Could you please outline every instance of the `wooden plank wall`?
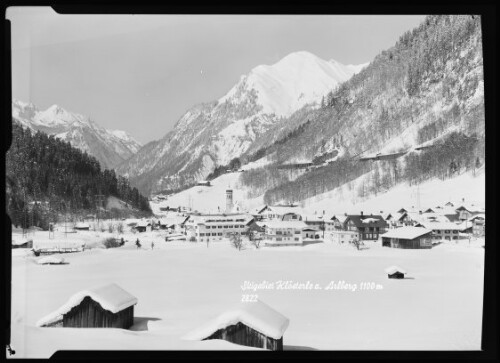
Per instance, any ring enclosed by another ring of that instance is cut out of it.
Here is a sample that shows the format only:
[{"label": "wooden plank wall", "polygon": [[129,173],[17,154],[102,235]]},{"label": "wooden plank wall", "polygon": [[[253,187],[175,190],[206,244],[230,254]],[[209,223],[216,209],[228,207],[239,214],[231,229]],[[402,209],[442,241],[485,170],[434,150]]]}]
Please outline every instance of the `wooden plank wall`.
[{"label": "wooden plank wall", "polygon": [[71,309],[68,313],[63,316],[63,327],[85,327],[94,328],[103,327],[128,329],[133,323],[133,312],[134,306],[132,306],[114,314],[113,313],[102,308],[100,304],[96,302],[89,297],[87,297],[78,305]]},{"label": "wooden plank wall", "polygon": [[239,322],[235,325],[231,325],[223,329],[219,329],[210,336],[203,340],[216,339],[222,339],[236,344],[267,349],[275,351],[283,350],[283,340],[282,336],[279,340],[267,336]]}]

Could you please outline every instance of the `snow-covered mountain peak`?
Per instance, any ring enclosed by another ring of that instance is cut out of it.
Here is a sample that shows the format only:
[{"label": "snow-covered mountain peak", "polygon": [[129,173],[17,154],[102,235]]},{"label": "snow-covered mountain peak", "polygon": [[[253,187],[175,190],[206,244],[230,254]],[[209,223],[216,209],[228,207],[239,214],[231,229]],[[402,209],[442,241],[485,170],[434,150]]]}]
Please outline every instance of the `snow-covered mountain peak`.
[{"label": "snow-covered mountain peak", "polygon": [[103,166],[109,168],[115,166],[137,152],[142,145],[125,132],[120,130],[108,130],[94,122],[88,117],[81,114],[70,112],[60,106],[55,104],[42,111],[32,104],[13,99],[12,108],[12,116],[24,126],[34,130],[38,130],[65,140],[69,142],[75,147],[88,152],[93,155],[101,162]]},{"label": "snow-covered mountain peak", "polygon": [[238,83],[223,97],[219,99],[220,103],[230,100],[237,104],[246,101],[250,92],[254,90],[257,95],[256,104],[262,106],[261,113],[287,117],[308,103],[316,103],[330,90],[348,79],[359,70],[359,66],[346,66],[336,61],[326,61],[307,51],[298,51],[288,55],[272,65],[260,65],[252,69],[248,75],[242,77]]}]

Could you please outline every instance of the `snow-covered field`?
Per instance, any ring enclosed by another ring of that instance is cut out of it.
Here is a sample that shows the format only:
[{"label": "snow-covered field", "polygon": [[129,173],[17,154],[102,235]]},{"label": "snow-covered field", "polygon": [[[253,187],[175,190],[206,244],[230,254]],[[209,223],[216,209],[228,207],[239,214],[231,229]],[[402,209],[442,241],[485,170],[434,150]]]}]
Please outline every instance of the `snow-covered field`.
[{"label": "snow-covered field", "polygon": [[[371,350],[480,350],[484,263],[484,240],[445,243],[428,250],[404,250],[381,247],[379,242],[367,243],[370,248],[359,251],[351,246],[329,242],[301,247],[278,247],[249,248],[239,251],[226,242],[207,244],[184,242],[163,242],[161,234],[149,233],[125,234],[126,246],[112,249],[93,249],[78,253],[64,254],[65,265],[39,265],[35,262],[41,258],[16,251],[12,261],[12,347],[16,352],[15,357],[48,357],[57,350],[69,349],[98,350],[202,350],[253,349],[218,340],[200,341],[182,340],[183,336],[238,304],[244,295],[254,295],[289,319],[290,323],[284,335],[284,349]],[[56,310],[78,291],[108,283],[115,283],[139,299],[135,309],[135,323],[131,330],[111,329],[39,328],[34,325],[39,319]],[[278,289],[278,281],[318,284],[322,289]],[[389,280],[384,270],[393,264],[407,270],[407,279]],[[274,289],[241,290],[245,282],[249,284],[274,283]],[[360,290],[362,282],[375,284],[374,290]],[[137,249],[134,242],[138,235],[144,248]],[[333,280],[337,289],[325,289]],[[156,242],[151,250],[149,240]],[[97,232],[84,232],[91,235]]]}]

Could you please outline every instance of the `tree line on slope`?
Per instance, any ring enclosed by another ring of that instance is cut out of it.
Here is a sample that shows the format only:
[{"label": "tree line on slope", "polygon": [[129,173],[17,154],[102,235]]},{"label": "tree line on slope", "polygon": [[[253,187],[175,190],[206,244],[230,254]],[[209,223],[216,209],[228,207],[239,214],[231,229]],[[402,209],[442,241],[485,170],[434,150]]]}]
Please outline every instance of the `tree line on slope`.
[{"label": "tree line on slope", "polygon": [[[12,142],[10,148],[6,154],[7,210],[13,224],[27,227],[32,224],[47,229],[49,221],[54,222],[64,213],[69,210],[75,213],[95,212],[99,201],[98,195],[102,195],[104,202],[108,196],[114,196],[124,201],[133,208],[149,215],[151,211],[147,198],[140,194],[136,187],[131,187],[126,178],[116,175],[114,170],[102,170],[97,159],[63,141],[39,131],[35,133],[20,126],[16,121],[12,123]],[[28,213],[31,217],[27,218]]]},{"label": "tree line on slope", "polygon": [[[480,18],[471,16],[430,16],[418,27],[402,35],[394,47],[380,53],[369,66],[328,94],[322,108],[310,113],[311,124],[300,137],[277,146],[273,151],[278,154],[280,161],[291,159],[300,151],[300,155],[314,155],[323,142],[335,135],[342,135],[341,146],[353,155],[378,148],[417,122],[422,125],[417,131],[417,142],[421,143],[442,135],[453,126],[459,126],[464,138],[461,142],[466,146],[469,142],[467,138],[476,137],[480,140],[484,137],[484,103],[480,98],[475,106],[468,102],[477,91],[482,78],[481,58]],[[285,181],[283,185],[277,185],[281,176],[275,177],[267,172],[265,181],[245,175],[245,180],[249,185],[256,184],[262,189],[267,185],[271,187],[267,194],[268,202],[290,199],[302,199],[335,188],[338,183],[335,164],[306,174],[294,181]],[[429,174],[424,169],[421,178],[446,173],[450,170],[459,170],[458,162],[438,154],[439,148],[433,151],[427,150],[415,159],[427,163],[426,157],[431,158],[438,169]],[[481,146],[474,146],[475,161],[459,158],[466,165],[479,165],[483,161]],[[395,170],[396,182],[411,179],[411,172],[406,173],[401,166]],[[347,179],[354,180],[364,168],[352,165],[352,171],[348,172]],[[395,178],[380,170],[379,177],[386,179],[385,183],[394,182]],[[389,162],[375,162],[374,165],[389,165]],[[456,154],[461,156],[461,150],[455,150]],[[375,183],[373,190],[379,190]],[[481,141],[476,145],[485,145]]]},{"label": "tree line on slope", "polygon": [[[264,203],[269,204],[275,204],[279,202],[297,202],[335,189],[341,186],[346,185],[365,174],[369,177],[362,181],[357,192],[358,197],[364,198],[370,195],[381,193],[402,182],[407,182],[411,185],[418,184],[435,177],[445,180],[467,171],[471,171],[481,167],[484,163],[484,138],[474,135],[469,136],[459,132],[453,132],[431,147],[418,152],[411,152],[399,160],[375,161],[361,161],[354,159],[342,158],[324,167],[316,169],[296,179],[273,187],[267,190],[264,195]],[[262,183],[262,179],[257,178],[251,182],[248,177],[242,180],[247,186]],[[274,181],[270,178],[266,178],[264,182],[271,186]]]}]

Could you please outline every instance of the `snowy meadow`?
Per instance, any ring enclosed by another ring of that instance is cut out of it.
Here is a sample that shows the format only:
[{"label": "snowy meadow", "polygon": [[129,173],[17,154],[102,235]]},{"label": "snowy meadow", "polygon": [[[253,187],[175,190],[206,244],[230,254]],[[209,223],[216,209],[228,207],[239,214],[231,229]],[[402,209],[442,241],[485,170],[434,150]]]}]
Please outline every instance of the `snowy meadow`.
[{"label": "snowy meadow", "polygon": [[[484,264],[484,239],[442,243],[429,250],[407,250],[382,247],[380,242],[367,242],[368,249],[358,250],[351,246],[328,242],[296,247],[247,247],[239,252],[228,241],[208,244],[185,242],[167,242],[156,233],[139,234],[142,246],[139,250],[135,245],[136,235],[127,235],[125,246],[109,249],[95,248],[81,252],[64,254],[66,265],[40,265],[35,262],[41,258],[16,250],[12,259],[12,346],[18,357],[41,358],[50,356],[57,350],[202,350],[257,349],[234,344],[221,340],[193,341],[182,339],[185,335],[244,300],[250,304],[257,298],[289,318],[290,323],[283,337],[284,350],[308,349],[331,350],[480,350]],[[134,314],[134,324],[130,329],[42,328],[35,326],[38,320],[56,310],[78,291],[114,282],[139,299]],[[408,272],[402,280],[389,279],[383,269],[396,264]],[[79,238],[96,232],[78,232]]]}]

